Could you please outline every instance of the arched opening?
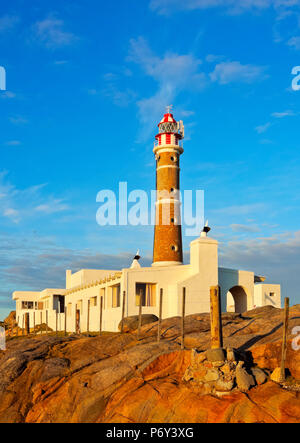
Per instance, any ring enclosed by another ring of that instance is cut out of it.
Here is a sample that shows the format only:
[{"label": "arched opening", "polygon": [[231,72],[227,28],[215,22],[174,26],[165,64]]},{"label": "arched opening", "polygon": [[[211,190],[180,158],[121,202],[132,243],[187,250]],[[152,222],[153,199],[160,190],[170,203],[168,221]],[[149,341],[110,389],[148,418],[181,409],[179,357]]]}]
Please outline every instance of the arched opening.
[{"label": "arched opening", "polygon": [[227,296],[227,312],[231,312],[242,313],[247,311],[247,294],[243,287],[239,286],[234,286],[228,291]]}]

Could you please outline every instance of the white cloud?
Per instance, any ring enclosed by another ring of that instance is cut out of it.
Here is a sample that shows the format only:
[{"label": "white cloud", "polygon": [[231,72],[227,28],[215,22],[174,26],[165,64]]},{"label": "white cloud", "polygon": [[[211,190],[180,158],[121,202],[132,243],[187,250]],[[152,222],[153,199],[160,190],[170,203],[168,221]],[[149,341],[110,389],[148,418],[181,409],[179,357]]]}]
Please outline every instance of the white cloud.
[{"label": "white cloud", "polygon": [[160,14],[168,15],[178,10],[201,10],[220,7],[225,8],[231,13],[235,14],[239,14],[251,10],[262,10],[266,9],[275,4],[280,3],[276,0],[184,0],[186,1],[178,0],[151,0],[150,4],[150,8]]},{"label": "white cloud", "polygon": [[65,204],[63,200],[59,199],[51,199],[44,203],[34,208],[35,210],[36,211],[47,214],[51,214],[68,210],[69,206]]},{"label": "white cloud", "polygon": [[130,45],[130,51],[127,60],[135,63],[141,67],[143,71],[157,83],[157,89],[155,94],[150,97],[142,99],[138,101],[139,113],[140,119],[146,126],[153,125],[153,119],[161,116],[162,111],[167,105],[172,104],[180,93],[186,90],[199,91],[204,88],[207,82],[206,75],[198,69],[203,62],[191,54],[186,54],[182,55],[172,52],[168,52],[160,56],[153,53],[144,39],[141,37],[136,40],[131,40]]},{"label": "white cloud", "polygon": [[291,46],[295,48],[293,49],[300,50],[300,37],[298,36],[299,37],[294,37],[290,39],[289,40],[287,44],[290,46]]},{"label": "white cloud", "polygon": [[291,303],[300,303],[300,293],[299,289],[300,285],[299,275],[300,261],[300,231],[290,232],[274,235],[273,237],[247,240],[232,241],[227,243],[221,244],[220,251],[220,266],[233,267],[231,268],[250,270],[267,277],[266,283],[275,283],[282,284],[282,295],[291,297]]},{"label": "white cloud", "polygon": [[18,140],[12,140],[5,142],[5,145],[8,146],[17,146],[21,145],[21,142]]},{"label": "white cloud", "polygon": [[272,117],[277,118],[282,118],[290,116],[294,116],[296,115],[293,111],[289,110],[282,112],[276,112],[272,114]]},{"label": "white cloud", "polygon": [[217,82],[221,84],[228,84],[232,82],[247,83],[252,83],[256,81],[261,79],[266,78],[264,72],[266,68],[261,66],[249,65],[243,65],[238,61],[233,61],[231,62],[224,62],[217,64],[214,70],[210,75],[212,81]]},{"label": "white cloud", "polygon": [[254,226],[238,224],[233,224],[229,227],[235,232],[244,233],[255,233],[260,232],[260,228],[258,226]]},{"label": "white cloud", "polygon": [[49,17],[44,20],[39,21],[33,26],[35,37],[48,48],[53,49],[70,45],[78,38],[72,33],[64,30],[64,26],[65,24],[63,20],[60,20],[54,17]]},{"label": "white cloud", "polygon": [[255,131],[259,134],[265,133],[271,126],[272,124],[269,122],[263,125],[257,126],[255,129]]},{"label": "white cloud", "polygon": [[253,204],[235,205],[217,209],[214,209],[212,212],[216,214],[221,214],[234,216],[238,216],[256,213],[260,213],[262,211],[266,210],[266,205],[263,203],[251,203]]},{"label": "white cloud", "polygon": [[9,120],[12,124],[19,125],[27,124],[28,122],[29,121],[25,118],[21,116],[16,116],[14,117],[10,117]]},{"label": "white cloud", "polygon": [[68,205],[61,199],[57,199],[50,195],[46,196],[44,190],[46,186],[45,184],[41,184],[22,189],[19,189],[8,181],[7,172],[0,172],[0,190],[1,200],[0,223],[1,221],[1,214],[5,219],[9,219],[16,223],[22,220],[30,219],[34,217],[47,215],[69,210]]},{"label": "white cloud", "polygon": [[4,217],[10,218],[14,223],[18,223],[20,220],[20,218],[19,211],[13,208],[6,208],[3,212]]},{"label": "white cloud", "polygon": [[10,15],[5,15],[1,17],[0,18],[0,33],[2,33],[12,29],[17,25],[20,20],[19,17]]},{"label": "white cloud", "polygon": [[0,94],[0,97],[4,99],[12,99],[16,97],[16,94],[10,91],[2,91],[4,92]]}]

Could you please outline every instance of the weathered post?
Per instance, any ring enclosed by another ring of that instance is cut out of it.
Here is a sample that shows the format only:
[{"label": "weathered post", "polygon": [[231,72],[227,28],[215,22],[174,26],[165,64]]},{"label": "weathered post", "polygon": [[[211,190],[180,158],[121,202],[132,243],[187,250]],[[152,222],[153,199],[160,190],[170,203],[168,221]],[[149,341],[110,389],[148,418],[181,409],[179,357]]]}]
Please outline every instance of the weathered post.
[{"label": "weathered post", "polygon": [[42,327],[42,310],[40,313],[40,323],[41,333],[40,331],[41,335],[43,334]]},{"label": "weathered post", "polygon": [[141,329],[142,323],[142,291],[140,291],[139,306],[139,311],[138,328],[138,340],[140,340]]},{"label": "weathered post", "polygon": [[56,310],[55,312],[56,318],[55,333],[57,337],[58,334],[58,311]]},{"label": "weathered post", "polygon": [[184,350],[184,341],[185,337],[184,333],[185,321],[185,316],[186,298],[186,289],[184,286],[182,296],[182,309],[181,326],[181,350]]},{"label": "weathered post", "polygon": [[67,308],[68,310],[67,306],[65,306],[64,315],[64,335],[67,336]]},{"label": "weathered post", "polygon": [[31,314],[27,313],[25,315],[25,331],[26,335],[29,335],[30,333],[30,315]]},{"label": "weathered post", "polygon": [[219,286],[215,286],[210,288],[210,293],[211,315],[211,348],[216,349],[223,348],[222,322],[221,313],[221,309],[220,290]]},{"label": "weathered post", "polygon": [[287,337],[288,333],[289,315],[289,299],[287,296],[285,299],[284,313],[283,330],[283,338],[282,349],[281,364],[280,381],[282,384],[285,380],[285,368],[287,349]]},{"label": "weathered post", "polygon": [[90,299],[88,300],[87,313],[87,333],[89,336],[90,324]]},{"label": "weathered post", "polygon": [[159,313],[158,328],[158,332],[157,341],[160,342],[161,336],[161,327],[162,315],[163,297],[163,290],[161,287],[160,292],[159,309]]},{"label": "weathered post", "polygon": [[36,331],[35,316],[35,310],[33,313],[33,330],[34,328],[33,334],[36,335]]},{"label": "weathered post", "polygon": [[76,309],[76,326],[75,331],[76,329],[76,334],[81,334],[80,321],[80,309]]},{"label": "weathered post", "polygon": [[24,336],[24,320],[25,322],[24,315],[26,314],[23,314],[22,317],[22,336]]},{"label": "weathered post", "polygon": [[121,329],[121,333],[125,332],[124,331],[124,325],[125,311],[126,295],[126,291],[123,291],[123,295],[122,310],[122,314]]},{"label": "weathered post", "polygon": [[103,298],[101,295],[100,300],[100,322],[99,335],[102,335],[102,331],[103,315]]},{"label": "weathered post", "polygon": [[46,310],[46,334],[47,336],[49,332],[48,331],[48,310]]}]

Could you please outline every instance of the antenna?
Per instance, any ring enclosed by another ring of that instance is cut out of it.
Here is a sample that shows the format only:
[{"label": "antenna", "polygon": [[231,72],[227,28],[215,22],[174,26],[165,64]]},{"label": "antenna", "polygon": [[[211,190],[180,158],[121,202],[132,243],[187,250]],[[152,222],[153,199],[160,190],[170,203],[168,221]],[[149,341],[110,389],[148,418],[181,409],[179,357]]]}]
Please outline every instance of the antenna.
[{"label": "antenna", "polygon": [[174,105],[168,105],[166,108],[168,114],[171,113],[173,106]]},{"label": "antenna", "polygon": [[184,125],[182,119],[179,123],[180,127],[180,132],[182,136],[183,139],[185,134],[184,129]]}]

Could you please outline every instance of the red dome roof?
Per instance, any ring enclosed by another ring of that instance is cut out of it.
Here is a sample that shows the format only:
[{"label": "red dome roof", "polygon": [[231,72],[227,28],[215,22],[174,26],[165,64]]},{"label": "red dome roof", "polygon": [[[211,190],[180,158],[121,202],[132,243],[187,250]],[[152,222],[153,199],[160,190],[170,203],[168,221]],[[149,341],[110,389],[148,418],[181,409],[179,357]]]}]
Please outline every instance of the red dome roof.
[{"label": "red dome roof", "polygon": [[163,123],[177,123],[173,116],[174,115],[170,113],[166,113],[163,118],[160,122],[158,126]]}]

